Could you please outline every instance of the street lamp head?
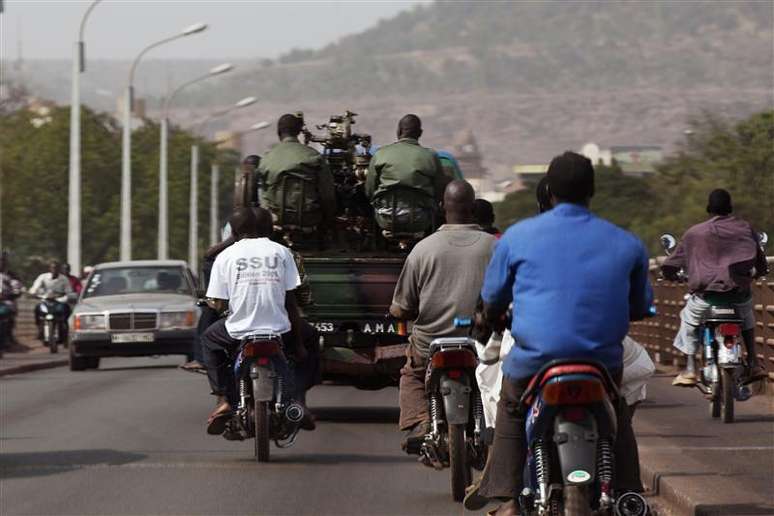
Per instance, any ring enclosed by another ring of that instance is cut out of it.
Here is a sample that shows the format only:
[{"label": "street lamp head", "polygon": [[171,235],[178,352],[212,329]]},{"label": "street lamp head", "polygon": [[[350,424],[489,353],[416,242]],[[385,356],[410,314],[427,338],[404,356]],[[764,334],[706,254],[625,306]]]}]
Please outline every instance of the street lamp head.
[{"label": "street lamp head", "polygon": [[257,98],[252,96],[248,97],[246,97],[242,99],[235,104],[235,107],[240,108],[248,106],[257,102]]},{"label": "street lamp head", "polygon": [[210,69],[209,74],[211,76],[217,75],[221,74],[226,73],[234,69],[234,65],[230,63],[224,63]]},{"label": "street lamp head", "polygon": [[250,126],[249,130],[252,131],[256,131],[264,129],[269,127],[271,123],[264,121],[262,121]]},{"label": "street lamp head", "polygon": [[201,32],[207,29],[208,25],[204,23],[198,23],[191,25],[183,30],[182,33],[185,36],[187,36]]}]

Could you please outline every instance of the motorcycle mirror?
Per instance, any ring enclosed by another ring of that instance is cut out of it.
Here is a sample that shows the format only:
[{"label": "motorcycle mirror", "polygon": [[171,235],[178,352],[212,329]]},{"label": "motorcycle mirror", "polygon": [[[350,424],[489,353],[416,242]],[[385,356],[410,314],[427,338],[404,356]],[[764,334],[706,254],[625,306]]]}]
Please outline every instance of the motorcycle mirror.
[{"label": "motorcycle mirror", "polygon": [[660,240],[662,246],[667,255],[671,254],[677,246],[677,240],[672,234],[666,233],[661,235]]},{"label": "motorcycle mirror", "polygon": [[768,241],[768,235],[765,231],[761,231],[758,235],[759,242],[761,247],[764,249]]}]

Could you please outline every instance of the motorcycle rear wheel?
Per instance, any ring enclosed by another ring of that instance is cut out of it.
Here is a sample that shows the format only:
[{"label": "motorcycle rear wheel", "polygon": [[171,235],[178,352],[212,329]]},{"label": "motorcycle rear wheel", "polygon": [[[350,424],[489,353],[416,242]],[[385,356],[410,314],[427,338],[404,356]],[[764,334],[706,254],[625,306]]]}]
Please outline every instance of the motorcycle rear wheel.
[{"label": "motorcycle rear wheel", "polygon": [[471,466],[468,460],[467,446],[465,438],[465,425],[461,424],[451,424],[449,427],[449,458],[451,477],[452,496],[455,502],[462,502],[465,496],[465,490],[471,481]]},{"label": "motorcycle rear wheel", "polygon": [[709,409],[710,407],[710,416],[713,418],[719,418],[721,414],[720,391],[719,393],[720,388],[719,384],[711,384],[711,388],[712,396],[711,394]]},{"label": "motorcycle rear wheel", "polygon": [[255,437],[255,457],[258,462],[268,462],[270,455],[270,417],[269,402],[265,401],[256,401],[254,413]]},{"label": "motorcycle rear wheel", "polygon": [[564,516],[591,516],[592,513],[589,501],[588,490],[586,486],[564,486],[562,490],[563,498],[563,512]]},{"label": "motorcycle rear wheel", "polygon": [[734,370],[725,368],[721,370],[721,389],[720,404],[722,423],[732,423],[734,420],[734,393],[736,386],[736,382],[734,376]]}]

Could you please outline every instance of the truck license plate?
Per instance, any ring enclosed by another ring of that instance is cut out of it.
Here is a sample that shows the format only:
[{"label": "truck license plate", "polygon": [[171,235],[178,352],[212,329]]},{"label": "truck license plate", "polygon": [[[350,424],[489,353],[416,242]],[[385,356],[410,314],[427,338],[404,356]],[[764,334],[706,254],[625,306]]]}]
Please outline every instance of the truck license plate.
[{"label": "truck license plate", "polygon": [[111,341],[114,343],[129,343],[142,342],[146,343],[154,341],[154,337],[153,333],[123,333],[119,334],[111,334]]}]

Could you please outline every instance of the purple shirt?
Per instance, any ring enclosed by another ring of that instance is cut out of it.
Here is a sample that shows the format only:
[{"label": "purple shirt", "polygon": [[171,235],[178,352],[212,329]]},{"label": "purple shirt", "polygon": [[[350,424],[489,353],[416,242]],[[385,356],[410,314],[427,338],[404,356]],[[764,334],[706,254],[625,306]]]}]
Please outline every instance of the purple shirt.
[{"label": "purple shirt", "polygon": [[753,277],[750,271],[754,266],[758,276],[767,273],[766,257],[759,245],[757,235],[749,223],[733,216],[716,216],[708,220],[693,226],[686,231],[673,254],[665,260],[663,267],[683,268],[688,276],[688,287],[691,292],[728,292],[734,290],[748,291]]}]

